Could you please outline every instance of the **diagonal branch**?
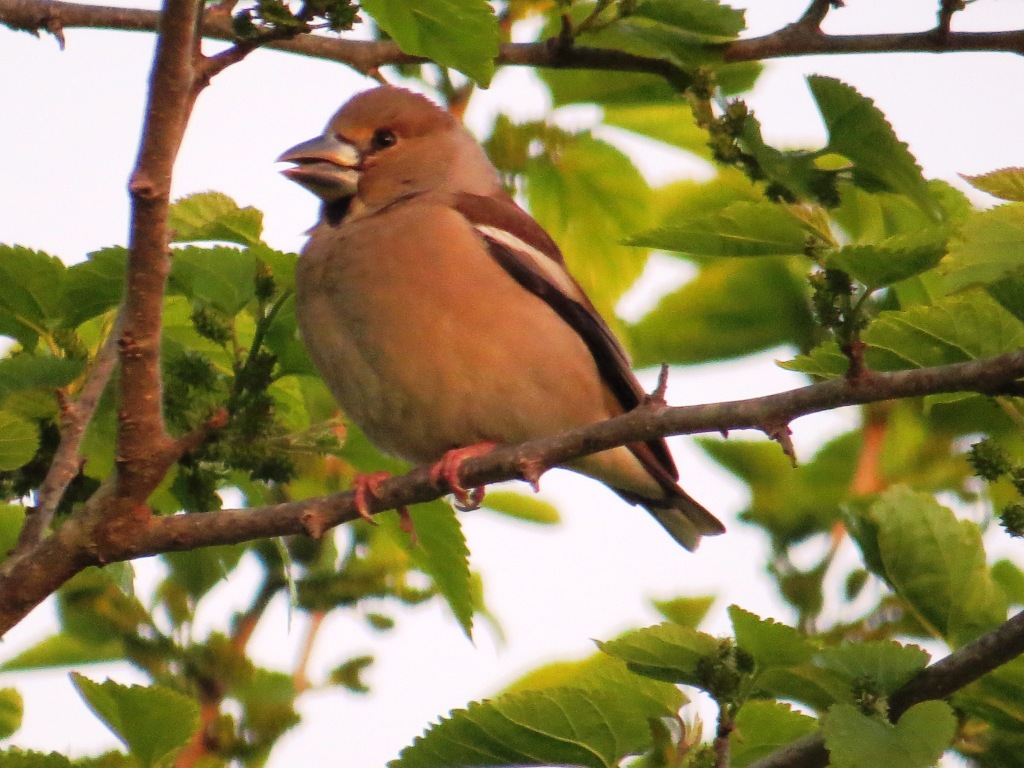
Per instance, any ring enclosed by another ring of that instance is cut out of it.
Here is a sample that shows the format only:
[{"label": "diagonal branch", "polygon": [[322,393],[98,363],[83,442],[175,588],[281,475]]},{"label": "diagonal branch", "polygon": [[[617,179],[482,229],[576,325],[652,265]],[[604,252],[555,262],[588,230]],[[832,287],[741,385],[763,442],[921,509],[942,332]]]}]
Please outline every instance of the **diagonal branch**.
[{"label": "diagonal branch", "polygon": [[[461,469],[462,484],[473,487],[532,475],[536,468],[562,465],[574,458],[633,442],[642,442],[668,435],[766,428],[788,423],[801,416],[851,405],[946,392],[970,391],[991,394],[1002,392],[1024,376],[1023,350],[992,358],[930,368],[869,375],[855,381],[841,378],[763,397],[705,405],[680,407],[642,406],[625,415],[586,428],[516,446],[502,446],[483,457],[467,460]],[[234,543],[269,537],[302,534],[318,537],[330,528],[359,517],[353,492],[251,509],[238,509],[155,518],[141,505],[112,523],[105,512],[112,500],[108,489],[101,489],[80,515],[75,515],[33,551],[12,556],[0,566],[0,633],[5,632],[74,573],[88,566],[219,544]],[[369,506],[372,513],[440,498],[449,488],[432,479],[429,467],[420,467],[403,476],[384,481]]]}]

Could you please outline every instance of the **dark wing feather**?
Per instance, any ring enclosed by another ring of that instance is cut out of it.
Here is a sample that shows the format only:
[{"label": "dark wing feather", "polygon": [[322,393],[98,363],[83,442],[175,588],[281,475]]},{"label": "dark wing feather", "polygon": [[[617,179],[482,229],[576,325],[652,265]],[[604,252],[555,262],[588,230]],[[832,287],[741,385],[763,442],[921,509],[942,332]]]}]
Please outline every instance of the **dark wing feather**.
[{"label": "dark wing feather", "polygon": [[[522,287],[548,304],[582,339],[593,357],[600,374],[624,410],[630,411],[639,405],[645,394],[632,372],[627,354],[610,329],[565,268],[561,251],[543,228],[511,200],[462,193],[456,196],[455,207],[481,234],[492,257]],[[674,489],[678,473],[665,441],[660,439],[629,446],[660,484]]]}]

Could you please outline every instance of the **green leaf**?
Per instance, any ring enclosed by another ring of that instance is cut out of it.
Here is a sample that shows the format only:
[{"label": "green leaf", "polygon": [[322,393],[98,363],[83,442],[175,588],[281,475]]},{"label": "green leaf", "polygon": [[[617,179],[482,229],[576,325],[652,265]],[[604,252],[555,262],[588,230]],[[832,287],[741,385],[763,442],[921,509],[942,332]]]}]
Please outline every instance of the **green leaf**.
[{"label": "green leaf", "polygon": [[876,768],[880,766],[898,766],[902,768],[931,768],[950,745],[956,732],[956,717],[947,703],[940,701],[928,701],[910,707],[895,726],[866,716],[850,704],[835,704],[823,720],[823,734],[833,768]]},{"label": "green leaf", "polygon": [[0,739],[5,739],[10,737],[20,728],[24,710],[22,697],[18,691],[12,688],[2,688],[0,692]]},{"label": "green leaf", "polygon": [[771,667],[758,673],[755,683],[755,693],[775,699],[781,699],[803,703],[821,713],[837,701],[849,701],[853,695],[850,686],[834,673],[810,663],[793,667]]},{"label": "green leaf", "polygon": [[168,566],[170,579],[185,589],[188,594],[195,598],[201,597],[227,577],[230,572],[236,567],[242,556],[249,549],[243,544],[206,547],[197,550],[164,553],[161,557]]},{"label": "green leaf", "polygon": [[714,595],[695,597],[680,597],[664,601],[652,600],[653,606],[668,620],[676,624],[695,629],[704,619],[716,600]]},{"label": "green leaf", "polygon": [[849,369],[850,359],[840,350],[839,346],[835,341],[829,340],[806,353],[798,356],[788,361],[780,361],[776,364],[784,369],[821,377],[830,378],[842,375]]},{"label": "green leaf", "polygon": [[822,650],[815,656],[815,663],[837,674],[851,685],[865,678],[871,680],[882,694],[889,695],[898,689],[928,664],[930,658],[928,653],[916,645],[905,645],[889,640],[848,642]]},{"label": "green leaf", "polygon": [[59,317],[62,311],[61,296],[66,270],[61,260],[43,253],[18,246],[0,245],[0,334],[13,337],[28,350],[34,349],[39,333]]},{"label": "green leaf", "polygon": [[289,674],[257,668],[254,673],[246,678],[243,684],[233,689],[234,694],[242,705],[244,712],[243,726],[247,732],[253,733],[257,742],[269,746],[283,733],[298,723],[300,718],[295,709],[296,690],[293,678]]},{"label": "green leaf", "polygon": [[[592,70],[578,70],[541,69],[536,72],[551,92],[553,105],[557,107],[580,103],[594,103],[604,105],[636,105],[642,107],[652,103],[669,102],[678,97],[678,93],[660,76],[638,73],[621,72],[610,78],[607,72]],[[686,119],[686,115],[680,115],[680,119]]]},{"label": "green leaf", "polygon": [[816,649],[806,636],[795,629],[770,619],[763,619],[733,604],[728,610],[734,629],[737,646],[755,659],[759,669],[798,666],[810,661]]},{"label": "green leaf", "polygon": [[196,702],[171,689],[161,685],[143,686],[124,686],[111,681],[97,683],[77,673],[71,673],[72,682],[92,710],[127,747],[132,756],[145,768],[156,765],[168,754],[184,745],[199,727],[199,709]]},{"label": "green leaf", "polygon": [[877,534],[877,545],[882,571],[878,574],[888,582],[924,625],[956,647],[999,625],[1006,618],[1007,603],[987,568],[979,527],[971,521],[957,519],[949,509],[939,504],[931,495],[915,492],[904,486],[895,486],[880,496],[870,507],[868,517]]},{"label": "green leaf", "polygon": [[1009,167],[974,176],[960,174],[968,182],[977,189],[999,198],[1010,201],[1019,202],[1024,202],[1024,168],[1016,167]]},{"label": "green leaf", "polygon": [[8,396],[15,392],[35,389],[44,390],[49,394],[54,390],[68,385],[80,375],[86,362],[81,359],[69,359],[38,355],[21,354],[0,359],[0,402],[4,401]]},{"label": "green leaf", "polygon": [[359,4],[399,46],[405,53],[430,59],[441,65],[460,70],[486,88],[494,72],[494,61],[498,54],[499,31],[497,19],[491,6],[484,0],[419,0],[415,3],[393,2],[386,0],[365,0]]},{"label": "green leaf", "polygon": [[190,246],[173,250],[173,262],[170,280],[171,287],[190,299],[210,304],[230,316],[235,315],[254,297],[257,258],[249,251],[241,251],[226,247],[201,248]]},{"label": "green leaf", "polygon": [[172,242],[227,242],[245,246],[259,244],[262,227],[262,213],[253,207],[240,208],[231,198],[219,192],[205,192],[187,196],[173,203],[170,208],[168,226],[173,233]]},{"label": "green leaf", "polygon": [[724,260],[705,265],[694,279],[662,299],[652,311],[626,330],[635,365],[640,368],[665,363],[686,365],[740,357],[784,344],[806,347],[810,345],[814,327],[804,290],[805,280],[797,276],[796,265],[783,258],[767,258],[751,262]]},{"label": "green leaf", "polygon": [[718,641],[711,636],[682,625],[668,622],[654,626],[628,632],[616,639],[598,644],[602,651],[625,662],[632,671],[660,681],[693,685],[699,684],[698,665],[702,659],[713,656],[718,652]]},{"label": "green leaf", "polygon": [[44,753],[21,749],[14,747],[0,752],[0,768],[70,768],[79,764],[77,760],[75,764],[67,757],[56,752]]},{"label": "green leaf", "polygon": [[715,460],[750,486],[752,496],[749,506],[742,514],[743,519],[763,527],[780,546],[799,541],[816,532],[827,531],[840,517],[840,508],[847,498],[860,450],[862,438],[856,431],[831,440],[809,461],[804,459],[798,468],[794,469],[790,460],[775,442],[701,439],[698,444]]},{"label": "green leaf", "polygon": [[826,151],[846,156],[854,165],[853,175],[855,183],[869,190],[883,190],[905,194],[916,202],[919,207],[933,217],[937,216],[938,209],[920,169],[905,143],[900,142],[883,114],[871,100],[861,95],[853,88],[835,79],[822,76],[810,76],[808,82],[830,135]]},{"label": "green leaf", "polygon": [[68,267],[63,284],[62,304],[63,314],[61,321],[63,327],[72,328],[119,305],[123,294],[128,253],[124,247],[110,247],[89,254],[86,261]]},{"label": "green leaf", "polygon": [[925,367],[987,357],[1024,347],[1024,324],[981,290],[943,298],[931,305],[912,307],[905,311],[881,313],[863,335],[863,340],[881,355],[873,356],[870,349],[866,358],[870,367],[877,370],[890,370],[907,367]]},{"label": "green leaf", "polygon": [[571,687],[567,686],[509,693],[452,713],[403,750],[399,758],[389,763],[389,768],[447,768],[454,765],[464,768],[505,765],[539,766],[550,765],[585,766],[589,768],[613,768],[626,756],[641,752],[651,745],[650,719],[675,715],[675,710],[654,698],[639,699],[622,693],[618,687]]},{"label": "green leaf", "polygon": [[711,154],[708,145],[708,134],[683,112],[679,102],[663,103],[611,105],[604,107],[604,123],[672,145],[709,160]]},{"label": "green leaf", "polygon": [[957,237],[952,243],[948,257],[940,264],[939,271],[942,276],[942,288],[949,293],[960,291],[975,285],[988,285],[1006,277],[1024,275],[1024,203],[1011,203],[987,210],[974,212],[968,219]]},{"label": "green leaf", "polygon": [[19,504],[0,504],[0,561],[6,558],[16,545],[24,522],[26,511],[24,506]]},{"label": "green leaf", "polygon": [[40,442],[38,426],[17,414],[4,410],[0,410],[0,471],[15,470],[26,464],[34,457]]},{"label": "green leaf", "polygon": [[467,637],[471,638],[472,634],[474,604],[471,575],[468,562],[469,552],[461,526],[454,510],[449,504],[439,500],[434,502],[412,506],[410,511],[418,542],[412,553],[417,566],[429,575],[445,599]]},{"label": "green leaf", "polygon": [[741,201],[730,205],[714,215],[705,218],[676,223],[636,235],[629,244],[701,256],[727,256],[740,257],[803,254],[809,235],[798,220],[784,206],[768,202],[749,202]]},{"label": "green leaf", "polygon": [[116,638],[94,642],[69,633],[58,633],[46,638],[0,665],[1,671],[17,671],[81,665],[121,660],[125,655],[125,648],[123,642]]},{"label": "green leaf", "polygon": [[1011,561],[1004,559],[996,562],[991,566],[991,573],[993,578],[1011,602],[1016,605],[1024,605],[1024,570]]},{"label": "green leaf", "polygon": [[560,523],[560,518],[557,508],[552,504],[522,493],[507,491],[488,491],[484,499],[484,507],[508,516],[525,521],[547,525]]},{"label": "green leaf", "polygon": [[528,160],[524,176],[526,193],[531,213],[559,244],[571,272],[606,318],[614,317],[614,304],[640,275],[646,262],[646,254],[641,250],[620,245],[623,240],[649,224],[650,189],[630,159],[623,153],[609,144],[585,134],[566,137],[556,146],[549,146],[548,151]]},{"label": "green leaf", "polygon": [[713,0],[644,0],[633,9],[631,16],[643,18],[712,38],[725,40],[735,38],[745,27],[744,12],[721,4]]},{"label": "green leaf", "polygon": [[825,255],[825,263],[829,267],[843,270],[856,280],[872,288],[883,287],[928,270],[937,265],[946,252],[946,234],[940,228],[931,228],[912,234],[892,236],[872,245],[849,245]]},{"label": "green leaf", "polygon": [[742,768],[803,736],[816,731],[817,721],[813,718],[795,711],[787,704],[773,701],[753,700],[744,703],[736,715],[734,729],[729,737],[731,757],[730,765],[734,768]]}]

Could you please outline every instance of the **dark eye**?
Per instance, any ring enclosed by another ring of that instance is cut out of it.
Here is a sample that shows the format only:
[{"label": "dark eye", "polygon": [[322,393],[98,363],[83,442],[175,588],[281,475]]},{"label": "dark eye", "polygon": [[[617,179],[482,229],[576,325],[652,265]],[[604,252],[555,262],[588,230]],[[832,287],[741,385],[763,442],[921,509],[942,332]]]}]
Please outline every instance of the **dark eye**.
[{"label": "dark eye", "polygon": [[397,137],[394,132],[389,129],[382,128],[375,131],[371,140],[371,148],[375,151],[383,150],[394,145],[397,141]]}]

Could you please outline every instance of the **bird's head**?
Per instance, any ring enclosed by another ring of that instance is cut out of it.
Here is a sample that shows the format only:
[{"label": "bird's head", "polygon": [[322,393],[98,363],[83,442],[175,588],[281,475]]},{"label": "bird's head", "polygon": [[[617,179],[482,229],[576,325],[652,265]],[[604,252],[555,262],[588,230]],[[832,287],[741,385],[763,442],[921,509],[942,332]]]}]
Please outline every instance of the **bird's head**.
[{"label": "bird's head", "polygon": [[475,140],[451,115],[422,96],[400,88],[383,86],[359,94],[346,103],[329,122],[324,134],[288,149],[277,160],[294,164],[281,172],[317,195],[328,208],[346,210],[357,199],[361,209],[373,212],[397,200],[437,189],[488,194],[501,187],[497,174]]}]

